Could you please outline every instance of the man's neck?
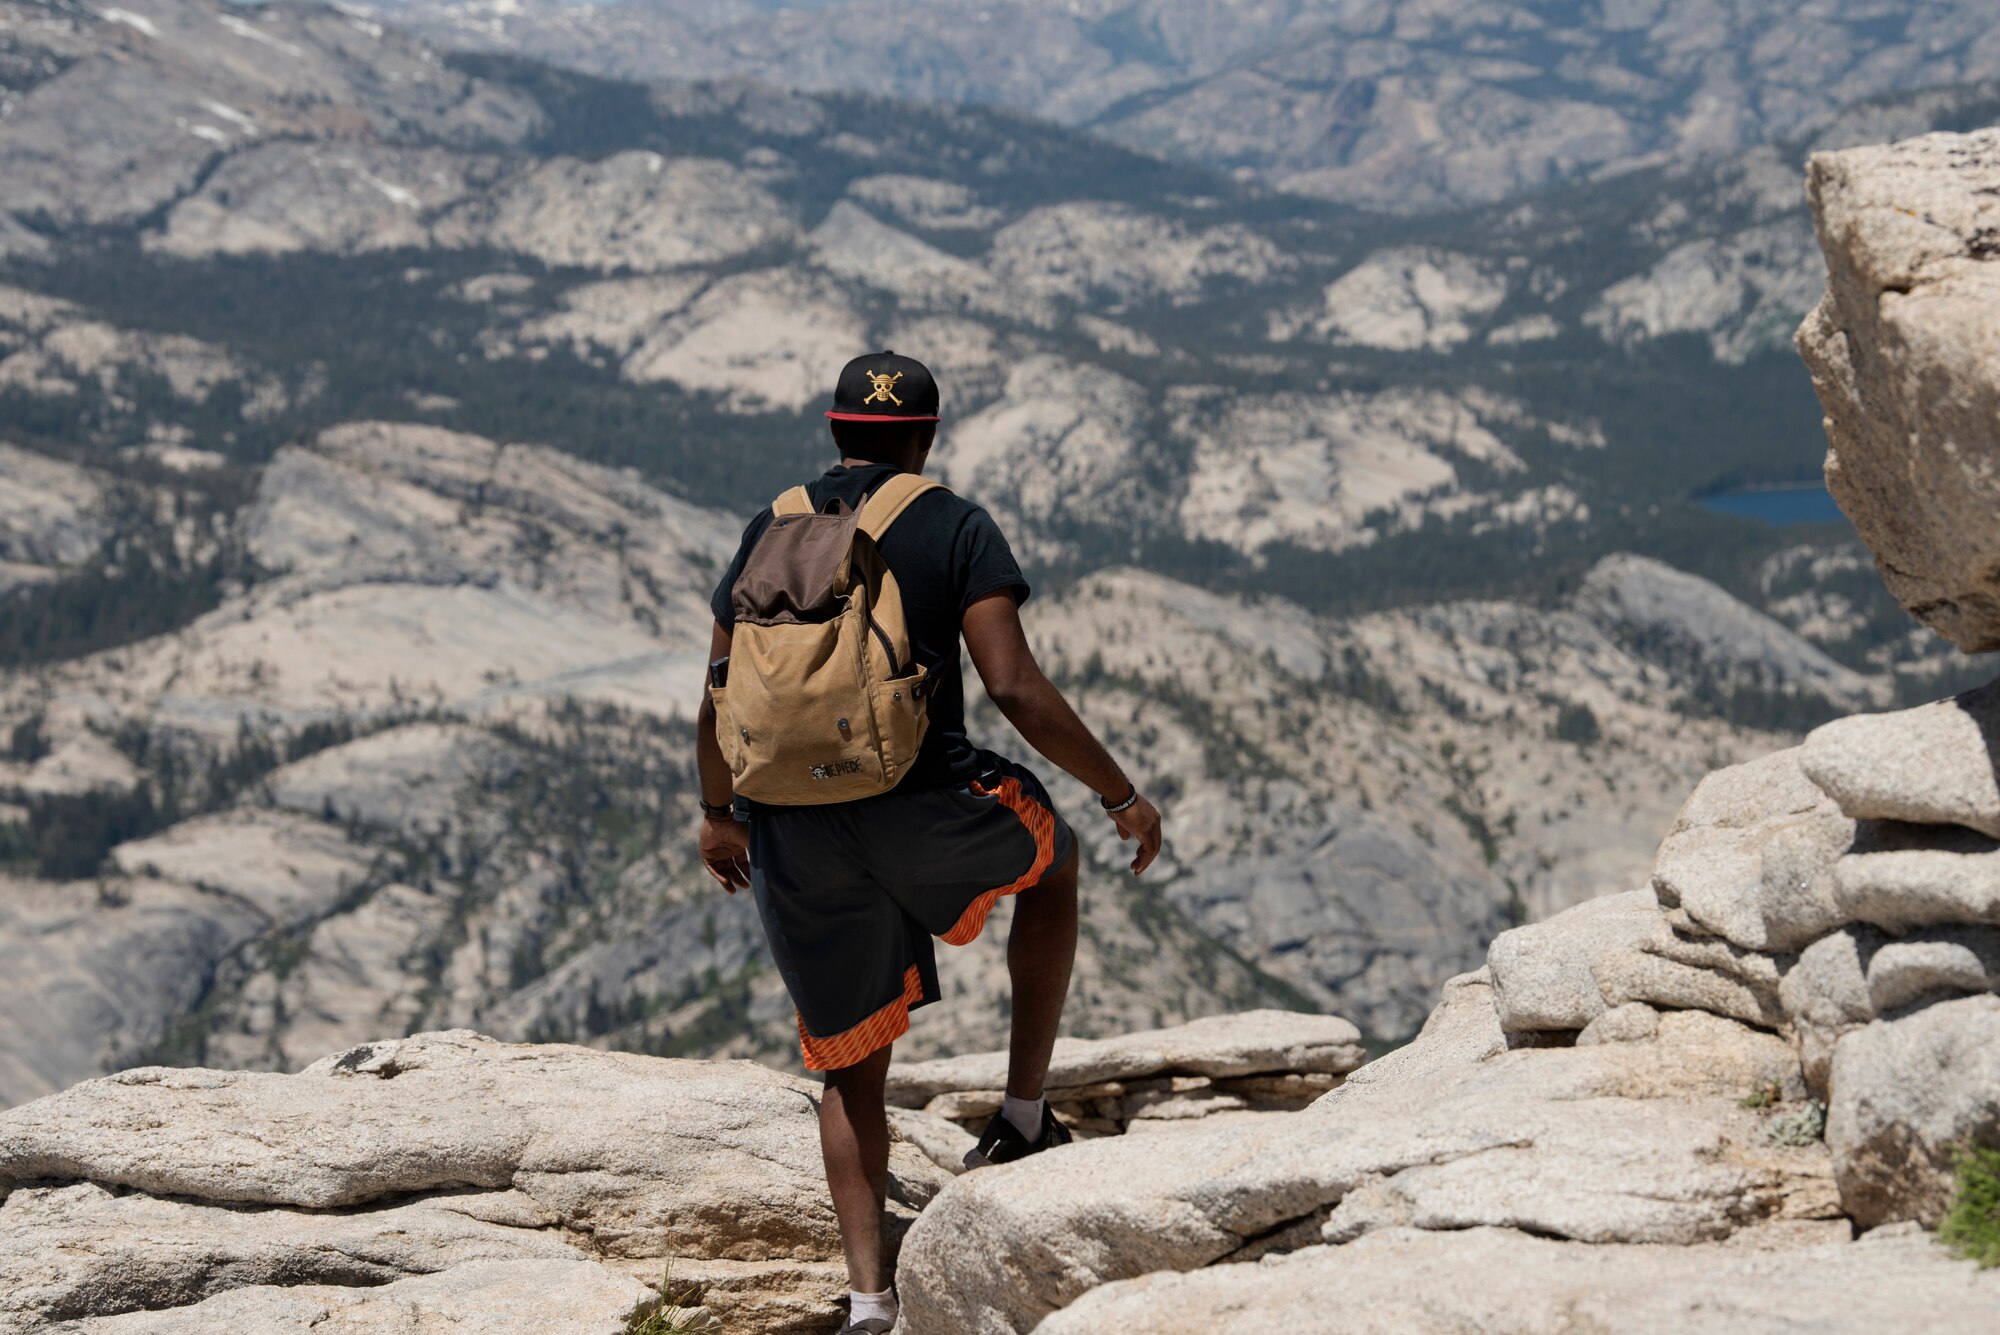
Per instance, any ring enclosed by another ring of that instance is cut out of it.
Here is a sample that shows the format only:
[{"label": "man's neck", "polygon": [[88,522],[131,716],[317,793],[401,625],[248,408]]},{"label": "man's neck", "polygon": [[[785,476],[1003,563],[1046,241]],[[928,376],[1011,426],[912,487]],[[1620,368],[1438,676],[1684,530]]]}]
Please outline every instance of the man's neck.
[{"label": "man's neck", "polygon": [[883,466],[895,467],[900,472],[921,474],[921,466],[913,460],[873,459],[843,457],[841,461],[842,466],[855,469]]}]

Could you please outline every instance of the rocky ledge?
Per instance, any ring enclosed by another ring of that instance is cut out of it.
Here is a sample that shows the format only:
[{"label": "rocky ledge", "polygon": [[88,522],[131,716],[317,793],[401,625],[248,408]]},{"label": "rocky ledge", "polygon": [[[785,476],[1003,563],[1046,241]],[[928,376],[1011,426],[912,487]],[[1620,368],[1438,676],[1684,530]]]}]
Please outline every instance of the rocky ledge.
[{"label": "rocky ledge", "polygon": [[[459,1330],[487,1335],[560,1331],[617,1333],[668,1263],[737,1331],[803,1330],[844,1285],[836,1224],[825,1196],[816,1138],[815,1085],[752,1064],[673,1061],[559,1046],[513,1046],[458,1030],[357,1047],[294,1075],[144,1068],[79,1085],[0,1116],[0,1331],[240,1333]],[[892,1150],[891,1211],[898,1233],[949,1176],[907,1143]]]},{"label": "rocky ledge", "polygon": [[[676,1061],[556,1045],[512,1045],[456,1030],[358,1046],[291,1075],[145,1067],[90,1082],[0,1115],[0,1332],[225,1335],[452,1330],[467,1335],[613,1335],[658,1298],[652,1287],[671,1263],[674,1295],[690,1290],[688,1324],[748,1335],[825,1330],[846,1287],[836,1225],[824,1189],[816,1129],[817,1085],[747,1062]],[[1332,1017],[1260,1011],[1106,1041],[1063,1041],[1054,1064],[1061,1108],[1087,1135],[1126,1125],[1167,1129],[1298,1105],[1335,1084],[1365,1058],[1353,1026]],[[891,1161],[891,1234],[898,1237],[957,1171],[972,1134],[934,1112],[898,1107]],[[896,1098],[979,1120],[997,1106],[1005,1055],[979,1054],[897,1068]]]},{"label": "rocky ledge", "polygon": [[[1357,1028],[1339,1017],[1262,1010],[1200,1019],[1176,1028],[1100,1040],[1061,1039],[1056,1044],[1046,1088],[1053,1109],[1079,1138],[1239,1122],[1303,1108],[1334,1088],[1367,1059]],[[901,1108],[916,1109],[975,1133],[1003,1103],[1007,1054],[999,1052],[938,1059],[891,1068],[888,1101]]]}]

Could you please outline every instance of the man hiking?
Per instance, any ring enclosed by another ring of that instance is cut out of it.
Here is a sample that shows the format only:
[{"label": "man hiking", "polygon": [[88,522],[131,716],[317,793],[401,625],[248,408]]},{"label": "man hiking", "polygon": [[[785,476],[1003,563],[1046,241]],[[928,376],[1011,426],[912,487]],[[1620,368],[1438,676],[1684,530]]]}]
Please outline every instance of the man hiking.
[{"label": "man hiking", "polygon": [[1078,843],[1033,772],[968,741],[960,666],[960,635],[991,699],[1031,746],[1093,790],[1124,841],[1137,841],[1134,874],[1153,863],[1162,842],[1161,818],[1037,666],[1018,617],[1030,590],[999,528],[985,510],[922,478],[939,422],[939,389],[922,363],[887,351],[856,358],[842,370],[828,414],[841,463],[756,516],[715,592],[710,675],[696,734],[703,809],[700,857],[725,889],[752,888],[774,959],[794,1002],[806,1068],[826,1073],[819,1123],[826,1170],[852,1284],[848,1332],[888,1332],[898,1316],[881,1237],[888,1154],[884,1085],[893,1042],[909,1029],[909,1010],[940,998],[932,937],[968,944],[1001,896],[1018,898],[1007,948],[1013,1001],[1006,1100],[966,1159],[975,1168],[1011,1162],[1070,1140],[1042,1095],[1072,968],[1077,930]]}]

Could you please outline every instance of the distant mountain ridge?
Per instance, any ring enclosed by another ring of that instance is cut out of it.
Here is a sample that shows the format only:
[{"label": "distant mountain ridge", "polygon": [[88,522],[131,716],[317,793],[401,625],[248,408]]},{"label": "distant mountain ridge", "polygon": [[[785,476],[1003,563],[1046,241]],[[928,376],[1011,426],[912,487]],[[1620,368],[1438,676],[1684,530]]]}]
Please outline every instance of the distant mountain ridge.
[{"label": "distant mountain ridge", "polygon": [[1130,146],[1236,172],[1284,190],[1395,212],[1449,208],[1651,163],[1676,162],[1797,136],[1847,106],[1873,97],[2000,76],[2000,19],[1984,0],[1921,0],[1905,5],[1841,0],[1806,8],[1781,0],[1602,0],[1516,0],[1476,4],[1463,0],[1265,0],[1219,5],[1200,0],[856,0],[747,4],[739,0],[632,0],[596,5],[563,0],[368,0],[367,7],[448,46],[506,50],[629,79],[744,77],[807,91],[854,90],[935,101],[1010,106],[1095,130]]},{"label": "distant mountain ridge", "polygon": [[[623,84],[504,56],[439,54],[357,13],[301,7],[202,9],[8,4],[9,114],[0,123],[0,167],[17,187],[0,210],[0,251],[15,255],[0,332],[14,356],[0,382],[28,439],[138,449],[166,429],[226,438],[245,462],[340,418],[407,416],[485,435],[546,441],[646,472],[682,498],[743,508],[765,500],[747,479],[808,466],[820,450],[811,401],[842,356],[885,341],[922,350],[947,381],[953,480],[998,505],[1038,567],[1073,574],[1131,558],[1206,584],[1275,592],[1349,611],[1439,594],[1516,594],[1580,575],[1616,542],[1724,579],[1761,558],[1729,556],[1751,537],[1687,506],[1690,492],[1809,473],[1820,452],[1806,383],[1785,344],[1818,279],[1790,144],[1566,187],[1510,206],[1392,222],[1244,186],[1011,112],[724,84]],[[1977,87],[1905,97],[1865,109],[1875,134],[1990,114],[2000,99]],[[306,322],[278,313],[269,290],[314,311]],[[1036,472],[1068,479],[1036,494],[1024,481]]]}]

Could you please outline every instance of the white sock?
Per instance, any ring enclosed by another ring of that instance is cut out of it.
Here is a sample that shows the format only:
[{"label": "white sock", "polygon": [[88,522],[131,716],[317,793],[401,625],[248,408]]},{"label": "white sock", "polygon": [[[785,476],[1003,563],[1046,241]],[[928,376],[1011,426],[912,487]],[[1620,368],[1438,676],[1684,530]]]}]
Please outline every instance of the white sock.
[{"label": "white sock", "polygon": [[1028,1141],[1033,1142],[1039,1138],[1043,1126],[1045,1101],[1042,1097],[1031,1100],[1018,1098],[1010,1094],[1005,1095],[1001,1111],[1004,1118]]},{"label": "white sock", "polygon": [[899,1315],[899,1306],[892,1287],[877,1293],[866,1293],[850,1290],[850,1322],[857,1323],[865,1320],[876,1319],[894,1321]]}]

